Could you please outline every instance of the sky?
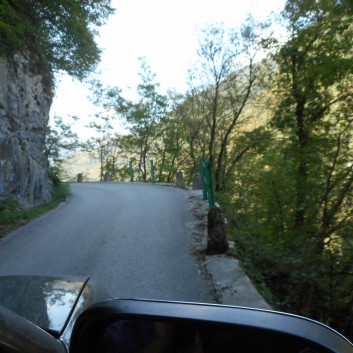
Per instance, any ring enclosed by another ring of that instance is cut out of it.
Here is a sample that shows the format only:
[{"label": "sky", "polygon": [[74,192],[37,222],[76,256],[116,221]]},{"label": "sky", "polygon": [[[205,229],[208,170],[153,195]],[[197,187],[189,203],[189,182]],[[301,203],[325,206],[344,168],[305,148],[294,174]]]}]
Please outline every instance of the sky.
[{"label": "sky", "polygon": [[[161,93],[165,93],[169,89],[174,89],[183,94],[187,87],[187,71],[197,59],[198,36],[196,32],[210,23],[223,23],[227,27],[238,28],[249,13],[256,19],[263,20],[273,11],[277,12],[284,6],[284,0],[113,0],[111,5],[117,10],[99,31],[99,35],[96,39],[98,45],[102,50],[101,62],[94,77],[102,81],[104,85],[115,86],[123,89],[123,94],[128,98],[132,97],[139,82],[138,74],[140,67],[138,58],[144,56],[160,84]],[[50,116],[59,115],[66,121],[68,116],[75,115],[79,117],[80,121],[76,126],[76,131],[81,139],[85,139],[90,133],[83,126],[91,121],[96,108],[89,102],[88,97],[90,92],[87,84],[74,81],[67,75],[63,75],[57,78],[56,92],[51,110]]]}]

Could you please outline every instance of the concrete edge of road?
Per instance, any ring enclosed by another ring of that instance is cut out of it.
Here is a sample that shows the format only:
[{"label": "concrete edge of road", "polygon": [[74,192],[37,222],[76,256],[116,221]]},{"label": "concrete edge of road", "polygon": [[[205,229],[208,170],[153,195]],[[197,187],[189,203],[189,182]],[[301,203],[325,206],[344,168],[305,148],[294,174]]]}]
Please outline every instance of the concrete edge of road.
[{"label": "concrete edge of road", "polygon": [[238,260],[234,258],[222,255],[205,256],[205,263],[206,271],[210,274],[213,286],[220,304],[266,309],[270,310],[271,308],[258,292],[242,268]]},{"label": "concrete edge of road", "polygon": [[[226,255],[205,255],[202,259],[202,264],[207,272],[210,276],[217,300],[221,304],[257,308],[271,310],[271,308],[259,293],[243,269],[237,259]],[[205,244],[207,244],[207,219],[208,201],[202,199],[202,190],[187,190],[187,196],[190,207],[195,219],[195,222],[192,230],[194,241],[196,240],[198,244],[194,245],[194,251],[199,252],[205,249]]]}]

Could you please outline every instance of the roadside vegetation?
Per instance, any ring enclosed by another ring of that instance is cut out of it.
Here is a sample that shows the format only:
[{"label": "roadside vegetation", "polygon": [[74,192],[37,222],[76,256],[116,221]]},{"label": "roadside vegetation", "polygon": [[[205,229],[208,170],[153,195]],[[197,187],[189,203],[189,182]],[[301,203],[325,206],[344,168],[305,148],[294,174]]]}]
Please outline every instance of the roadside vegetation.
[{"label": "roadside vegetation", "polygon": [[41,215],[58,206],[60,203],[65,201],[70,194],[70,189],[67,183],[60,182],[54,185],[52,195],[52,200],[48,203],[44,205],[36,207],[26,208],[22,208],[17,201],[9,199],[4,200],[0,202],[0,238],[12,231],[23,225],[27,223],[33,219]]}]

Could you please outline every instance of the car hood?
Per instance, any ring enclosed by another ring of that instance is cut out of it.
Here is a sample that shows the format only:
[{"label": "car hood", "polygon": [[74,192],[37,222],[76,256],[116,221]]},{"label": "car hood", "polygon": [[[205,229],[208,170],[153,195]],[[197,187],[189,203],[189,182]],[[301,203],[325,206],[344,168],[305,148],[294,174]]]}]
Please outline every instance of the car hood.
[{"label": "car hood", "polygon": [[58,335],[62,332],[73,310],[88,279],[76,278],[56,278],[40,276],[8,276],[4,277],[0,277],[0,304],[38,326],[47,331]]}]

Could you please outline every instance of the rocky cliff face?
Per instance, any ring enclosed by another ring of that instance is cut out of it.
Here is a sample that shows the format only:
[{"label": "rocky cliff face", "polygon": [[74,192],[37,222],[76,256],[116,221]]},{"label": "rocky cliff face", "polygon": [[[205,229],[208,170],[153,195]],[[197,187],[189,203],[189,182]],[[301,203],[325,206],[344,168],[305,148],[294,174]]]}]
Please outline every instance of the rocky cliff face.
[{"label": "rocky cliff face", "polygon": [[47,173],[48,162],[43,152],[44,150],[45,131],[48,121],[50,108],[52,101],[52,95],[50,73],[46,67],[40,65],[38,60],[30,59],[26,56],[18,56],[11,61],[0,58],[0,199],[10,198],[17,199],[23,206],[36,205],[49,200],[51,196],[51,185]]}]

